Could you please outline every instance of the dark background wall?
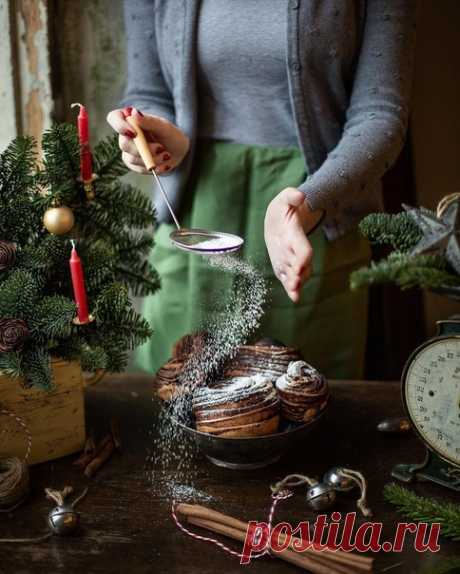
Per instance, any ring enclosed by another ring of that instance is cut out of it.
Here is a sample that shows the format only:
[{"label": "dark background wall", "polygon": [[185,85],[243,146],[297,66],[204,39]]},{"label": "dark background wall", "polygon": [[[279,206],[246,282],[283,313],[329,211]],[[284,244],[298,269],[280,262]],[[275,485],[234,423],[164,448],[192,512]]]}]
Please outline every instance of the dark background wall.
[{"label": "dark background wall", "polygon": [[[418,0],[420,7],[418,22],[418,40],[411,142],[412,143],[417,200],[420,204],[434,208],[443,195],[460,191],[460,2],[456,0]],[[425,294],[425,321],[429,334],[434,333],[436,321],[460,312],[460,304],[432,294]]]}]

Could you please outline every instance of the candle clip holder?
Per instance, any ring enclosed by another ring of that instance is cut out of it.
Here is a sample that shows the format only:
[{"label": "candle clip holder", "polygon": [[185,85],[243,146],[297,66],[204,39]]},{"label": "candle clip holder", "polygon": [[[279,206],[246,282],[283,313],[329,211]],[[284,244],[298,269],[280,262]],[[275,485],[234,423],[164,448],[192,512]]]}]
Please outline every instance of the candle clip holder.
[{"label": "candle clip holder", "polygon": [[95,321],[95,317],[89,313],[87,321],[83,322],[81,322],[77,315],[73,320],[73,323],[78,326],[81,326],[89,324]]},{"label": "candle clip holder", "polygon": [[83,185],[87,201],[92,201],[95,199],[95,195],[94,182],[98,179],[98,175],[94,173],[93,172],[91,179],[87,180],[83,180],[80,176],[78,179]]}]

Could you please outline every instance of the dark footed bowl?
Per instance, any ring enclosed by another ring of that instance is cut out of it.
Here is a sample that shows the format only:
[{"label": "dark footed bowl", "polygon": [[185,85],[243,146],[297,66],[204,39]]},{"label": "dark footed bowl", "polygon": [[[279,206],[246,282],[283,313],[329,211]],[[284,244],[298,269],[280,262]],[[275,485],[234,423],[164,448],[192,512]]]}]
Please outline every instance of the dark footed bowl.
[{"label": "dark footed bowl", "polygon": [[234,469],[254,469],[264,467],[277,461],[288,451],[302,441],[319,422],[325,413],[328,405],[326,405],[318,415],[308,423],[293,423],[286,421],[281,422],[279,433],[257,437],[235,438],[220,437],[198,431],[192,426],[192,422],[183,423],[173,418],[174,423],[180,427],[192,440],[203,454],[213,463],[218,466]]}]

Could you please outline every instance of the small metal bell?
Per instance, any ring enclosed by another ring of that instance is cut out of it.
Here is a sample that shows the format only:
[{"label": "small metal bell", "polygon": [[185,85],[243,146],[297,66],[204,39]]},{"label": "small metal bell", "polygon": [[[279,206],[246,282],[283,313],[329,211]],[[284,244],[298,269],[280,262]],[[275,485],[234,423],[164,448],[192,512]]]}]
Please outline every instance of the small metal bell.
[{"label": "small metal bell", "polygon": [[78,525],[79,521],[79,515],[70,504],[65,504],[54,508],[48,513],[48,524],[53,533],[60,536],[66,536],[73,533]]},{"label": "small metal bell", "polygon": [[322,483],[318,483],[307,489],[306,498],[307,502],[313,510],[318,512],[330,508],[334,504],[336,497],[336,493],[334,489],[328,484]]},{"label": "small metal bell", "polygon": [[389,434],[403,434],[409,432],[412,428],[411,423],[405,418],[397,417],[399,418],[388,418],[381,421],[377,426],[377,430],[382,433]]},{"label": "small metal bell", "polygon": [[323,478],[323,482],[331,486],[335,490],[339,492],[347,492],[353,489],[356,485],[354,481],[347,477],[342,475],[340,471],[343,470],[339,467],[334,467],[327,472],[326,472]]}]

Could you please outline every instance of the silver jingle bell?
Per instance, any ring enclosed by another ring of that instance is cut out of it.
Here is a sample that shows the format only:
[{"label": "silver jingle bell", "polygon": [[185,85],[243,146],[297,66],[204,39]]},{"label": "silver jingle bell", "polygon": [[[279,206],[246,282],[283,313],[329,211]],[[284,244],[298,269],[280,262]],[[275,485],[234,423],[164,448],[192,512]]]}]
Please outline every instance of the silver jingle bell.
[{"label": "silver jingle bell", "polygon": [[326,472],[323,478],[323,482],[329,485],[339,492],[347,492],[353,489],[356,485],[354,481],[349,478],[345,476],[339,471],[343,470],[339,467],[335,467]]},{"label": "silver jingle bell", "polygon": [[318,483],[312,486],[307,490],[306,497],[307,502],[313,510],[318,512],[330,508],[334,504],[336,497],[336,493],[334,489],[329,485],[324,483]]},{"label": "silver jingle bell", "polygon": [[50,511],[48,515],[48,524],[53,533],[60,536],[66,536],[73,533],[78,525],[79,521],[79,516],[78,514],[71,505],[64,504],[63,506],[57,506]]}]

